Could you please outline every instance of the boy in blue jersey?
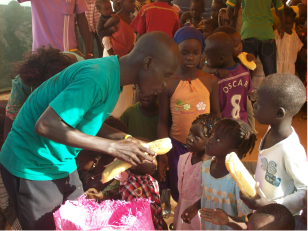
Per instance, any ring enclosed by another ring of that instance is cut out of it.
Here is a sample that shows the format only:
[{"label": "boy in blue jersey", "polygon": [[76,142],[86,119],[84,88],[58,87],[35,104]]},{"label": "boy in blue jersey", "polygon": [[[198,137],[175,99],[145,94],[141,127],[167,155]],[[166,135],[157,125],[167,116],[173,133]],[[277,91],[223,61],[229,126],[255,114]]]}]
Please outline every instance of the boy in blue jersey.
[{"label": "boy in blue jersey", "polygon": [[[31,94],[23,106],[14,122],[11,130],[0,152],[1,174],[15,211],[23,229],[55,229],[52,213],[67,199],[74,200],[83,193],[82,185],[77,175],[75,158],[81,149],[89,150],[104,153],[125,161],[135,166],[141,163],[139,156],[153,162],[151,157],[143,153],[143,151],[155,156],[154,152],[142,146],[138,141],[131,138],[126,134],[116,130],[102,123],[113,110],[123,86],[130,84],[138,84],[143,95],[158,94],[162,89],[165,80],[176,71],[180,61],[180,53],[177,45],[168,35],[162,32],[150,32],[139,39],[131,53],[120,58],[113,56],[106,58],[88,60],[72,65],[45,82]],[[95,135],[99,132],[100,137]]]}]

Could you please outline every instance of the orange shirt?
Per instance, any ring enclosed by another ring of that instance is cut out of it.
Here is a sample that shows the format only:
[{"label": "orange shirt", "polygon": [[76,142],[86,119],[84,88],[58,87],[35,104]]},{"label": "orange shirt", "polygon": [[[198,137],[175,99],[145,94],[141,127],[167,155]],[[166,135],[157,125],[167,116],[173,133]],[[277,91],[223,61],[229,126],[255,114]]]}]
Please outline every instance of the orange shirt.
[{"label": "orange shirt", "polygon": [[210,92],[198,78],[191,81],[191,85],[188,81],[180,81],[175,91],[170,99],[170,108],[172,116],[172,126],[170,132],[170,136],[186,145],[186,139],[193,121],[200,115],[198,114],[210,113]]}]

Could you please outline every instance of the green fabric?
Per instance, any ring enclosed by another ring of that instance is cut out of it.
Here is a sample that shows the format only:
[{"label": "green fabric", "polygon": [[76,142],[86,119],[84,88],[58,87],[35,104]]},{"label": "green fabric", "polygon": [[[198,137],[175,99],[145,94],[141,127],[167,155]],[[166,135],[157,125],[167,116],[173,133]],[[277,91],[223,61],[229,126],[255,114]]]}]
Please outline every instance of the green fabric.
[{"label": "green fabric", "polygon": [[[281,0],[242,0],[242,23],[241,36],[242,40],[250,38],[254,38],[262,41],[265,40],[275,39],[275,36],[273,32],[273,18],[271,10],[271,5],[273,2],[276,11],[280,11],[284,9],[284,6]],[[231,7],[233,7],[237,4],[238,0],[227,0],[226,4]]]},{"label": "green fabric", "polygon": [[157,139],[157,129],[159,117],[158,115],[152,118],[149,118],[143,115],[140,110],[139,106],[139,102],[135,104],[128,107],[123,113],[120,118],[126,125],[128,129],[128,133],[134,137],[142,137],[148,139],[149,141],[153,141]]},{"label": "green fabric", "polygon": [[89,135],[95,136],[100,128],[104,120],[110,115],[114,108],[121,92],[120,83],[120,70],[117,56],[111,56],[106,58],[86,60],[72,65],[45,82],[30,95],[18,114],[13,124],[12,129],[7,138],[0,152],[0,162],[9,172],[18,177],[33,180],[51,180],[63,178],[67,176],[76,169],[75,157],[79,154],[80,149],[64,145],[35,134],[35,124],[47,107],[51,106],[58,115],[70,126],[80,131]]}]

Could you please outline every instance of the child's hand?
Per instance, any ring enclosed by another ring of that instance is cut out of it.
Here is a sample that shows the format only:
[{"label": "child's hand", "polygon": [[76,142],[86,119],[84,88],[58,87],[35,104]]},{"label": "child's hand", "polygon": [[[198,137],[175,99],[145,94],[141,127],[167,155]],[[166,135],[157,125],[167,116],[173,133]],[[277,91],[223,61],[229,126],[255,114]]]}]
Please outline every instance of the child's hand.
[{"label": "child's hand", "polygon": [[196,206],[192,205],[185,209],[181,215],[182,220],[186,223],[190,224],[192,219],[193,219],[198,212],[198,208]]},{"label": "child's hand", "polygon": [[223,79],[228,77],[230,73],[229,70],[225,69],[218,69],[218,73],[220,75],[218,77]]},{"label": "child's hand", "polygon": [[112,33],[115,33],[117,30],[117,26],[114,26],[110,28],[112,31]]},{"label": "child's hand", "polygon": [[261,191],[259,187],[259,183],[257,183],[256,186],[256,193],[255,197],[248,197],[243,195],[241,191],[240,194],[240,199],[251,209],[256,210],[268,204],[275,203],[275,202],[267,200],[264,195]]},{"label": "child's hand", "polygon": [[99,200],[103,199],[104,196],[102,192],[100,191],[99,193],[95,188],[91,188],[87,190],[84,194],[85,194],[87,199],[94,199]]},{"label": "child's hand", "polygon": [[256,60],[255,56],[251,53],[248,53],[246,56],[247,61],[251,62],[249,61],[251,61],[255,62]]},{"label": "child's hand", "polygon": [[223,210],[218,208],[216,209],[203,208],[200,210],[201,216],[205,221],[218,225],[227,225],[229,221],[228,216],[228,214]]}]

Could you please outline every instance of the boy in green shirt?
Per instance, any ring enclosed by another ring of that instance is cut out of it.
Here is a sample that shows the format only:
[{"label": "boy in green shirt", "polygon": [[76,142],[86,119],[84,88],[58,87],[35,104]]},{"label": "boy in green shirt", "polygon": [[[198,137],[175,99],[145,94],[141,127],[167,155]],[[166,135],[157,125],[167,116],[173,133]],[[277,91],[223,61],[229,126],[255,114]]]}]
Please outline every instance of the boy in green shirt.
[{"label": "boy in green shirt", "polygon": [[157,102],[157,95],[151,94],[153,95],[145,96],[139,92],[139,102],[135,104],[128,107],[123,113],[120,118],[126,125],[128,129],[128,133],[135,137],[140,137],[148,139],[149,141],[153,141],[157,139],[157,130],[159,115],[159,110]]},{"label": "boy in green shirt", "polygon": [[138,157],[142,157],[150,161],[154,160],[144,152],[154,155],[155,153],[124,133],[116,130],[103,123],[113,110],[123,86],[131,84],[138,84],[143,95],[148,95],[160,93],[167,78],[175,72],[180,62],[180,54],[177,44],[166,34],[162,32],[150,32],[139,39],[134,48],[129,54],[120,58],[113,56],[105,58],[86,60],[72,65],[45,82],[30,95],[18,114],[0,152],[0,168],[4,183],[15,211],[23,229],[55,229],[53,218],[53,212],[66,200],[76,200],[83,192],[82,185],[77,173],[75,158],[82,149],[104,153],[127,162],[135,166],[141,163]]},{"label": "boy in green shirt", "polygon": [[[273,3],[276,10],[278,14],[281,24],[280,28],[277,29],[282,38],[284,34],[285,25],[284,14],[283,10],[284,6],[281,0],[242,0],[242,20],[243,22],[241,32],[241,36],[243,44],[243,51],[254,54],[256,58],[259,56],[264,70],[265,76],[276,73],[277,72],[276,59],[276,47],[275,36],[273,30],[273,17],[271,11],[271,4]],[[231,22],[233,17],[235,7],[239,0],[227,0],[227,12],[228,18]]]}]

